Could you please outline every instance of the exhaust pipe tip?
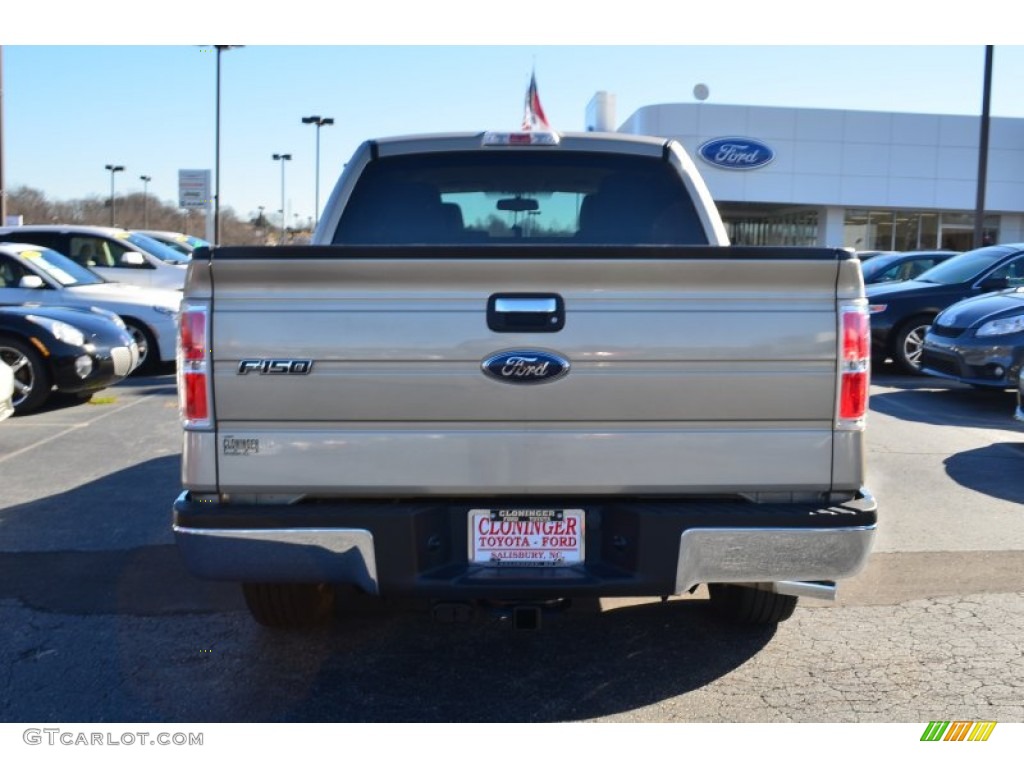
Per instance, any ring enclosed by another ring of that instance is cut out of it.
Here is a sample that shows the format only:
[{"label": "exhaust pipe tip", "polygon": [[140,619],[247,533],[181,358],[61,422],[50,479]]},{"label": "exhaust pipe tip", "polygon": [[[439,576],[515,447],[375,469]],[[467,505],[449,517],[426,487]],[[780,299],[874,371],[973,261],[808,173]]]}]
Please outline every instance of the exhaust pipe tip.
[{"label": "exhaust pipe tip", "polygon": [[836,599],[837,586],[835,582],[825,581],[784,581],[772,583],[772,591],[779,594],[833,601]]}]

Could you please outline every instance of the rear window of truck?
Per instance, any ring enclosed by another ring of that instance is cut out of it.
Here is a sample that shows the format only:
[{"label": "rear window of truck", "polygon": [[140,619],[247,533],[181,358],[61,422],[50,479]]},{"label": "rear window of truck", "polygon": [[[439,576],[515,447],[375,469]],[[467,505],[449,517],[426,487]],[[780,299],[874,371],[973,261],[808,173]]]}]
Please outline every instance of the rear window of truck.
[{"label": "rear window of truck", "polygon": [[481,243],[508,244],[707,245],[707,238],[683,181],[666,161],[655,158],[596,153],[537,151],[475,151],[387,157],[370,162],[361,175],[344,210],[332,243],[348,245],[443,245]]}]

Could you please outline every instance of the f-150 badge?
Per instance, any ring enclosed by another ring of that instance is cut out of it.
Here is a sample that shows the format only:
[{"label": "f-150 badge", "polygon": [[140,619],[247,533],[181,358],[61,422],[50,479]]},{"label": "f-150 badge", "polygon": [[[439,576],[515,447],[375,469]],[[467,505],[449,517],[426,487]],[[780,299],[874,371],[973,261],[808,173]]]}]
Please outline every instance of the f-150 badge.
[{"label": "f-150 badge", "polygon": [[555,354],[533,350],[515,350],[500,353],[484,360],[482,364],[483,372],[490,377],[500,381],[512,384],[536,384],[555,380],[564,376],[569,372],[570,365],[569,361]]},{"label": "f-150 badge", "polygon": [[258,373],[262,375],[304,375],[309,374],[313,366],[313,361],[308,359],[244,359],[239,362],[237,373],[242,376],[251,373]]}]

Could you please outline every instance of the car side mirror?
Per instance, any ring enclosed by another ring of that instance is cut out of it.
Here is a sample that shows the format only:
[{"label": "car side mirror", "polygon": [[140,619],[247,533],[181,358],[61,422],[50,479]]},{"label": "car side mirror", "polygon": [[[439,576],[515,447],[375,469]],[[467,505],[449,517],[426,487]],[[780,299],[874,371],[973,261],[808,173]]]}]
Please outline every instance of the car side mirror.
[{"label": "car side mirror", "polygon": [[128,251],[126,252],[120,257],[119,262],[122,266],[137,267],[145,266],[146,262],[145,258],[141,253]]},{"label": "car side mirror", "polygon": [[1001,290],[1009,287],[1009,280],[1005,277],[988,277],[981,281],[978,287],[984,292],[989,292]]},{"label": "car side mirror", "polygon": [[44,288],[45,285],[43,279],[37,275],[23,275],[19,281],[18,287],[24,289],[39,289]]}]

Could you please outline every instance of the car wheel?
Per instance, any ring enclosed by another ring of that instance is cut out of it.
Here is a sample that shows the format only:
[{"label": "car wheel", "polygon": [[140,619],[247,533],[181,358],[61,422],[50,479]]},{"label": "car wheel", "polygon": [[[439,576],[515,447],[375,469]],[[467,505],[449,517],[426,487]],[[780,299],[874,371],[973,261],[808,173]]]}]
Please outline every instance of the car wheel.
[{"label": "car wheel", "polygon": [[791,617],[799,599],[792,595],[785,595],[752,587],[730,584],[708,584],[712,608],[725,619],[735,623],[747,625],[766,625],[779,623]]},{"label": "car wheel", "polygon": [[921,355],[923,351],[924,338],[933,321],[933,317],[921,315],[910,319],[902,325],[895,337],[893,353],[894,361],[904,372],[917,375],[921,373]]},{"label": "car wheel", "polygon": [[146,325],[135,319],[122,317],[128,332],[136,343],[139,351],[139,363],[132,375],[143,375],[151,373],[156,367],[159,361],[159,352],[155,338]]},{"label": "car wheel", "polygon": [[47,400],[52,388],[51,377],[40,354],[29,344],[18,339],[10,337],[0,337],[0,357],[14,372],[14,389],[12,403],[16,414],[25,414],[37,409]]},{"label": "car wheel", "polygon": [[274,628],[306,628],[326,624],[333,614],[335,592],[331,585],[323,584],[265,584],[247,583],[242,585],[245,601],[252,616],[259,624]]}]

